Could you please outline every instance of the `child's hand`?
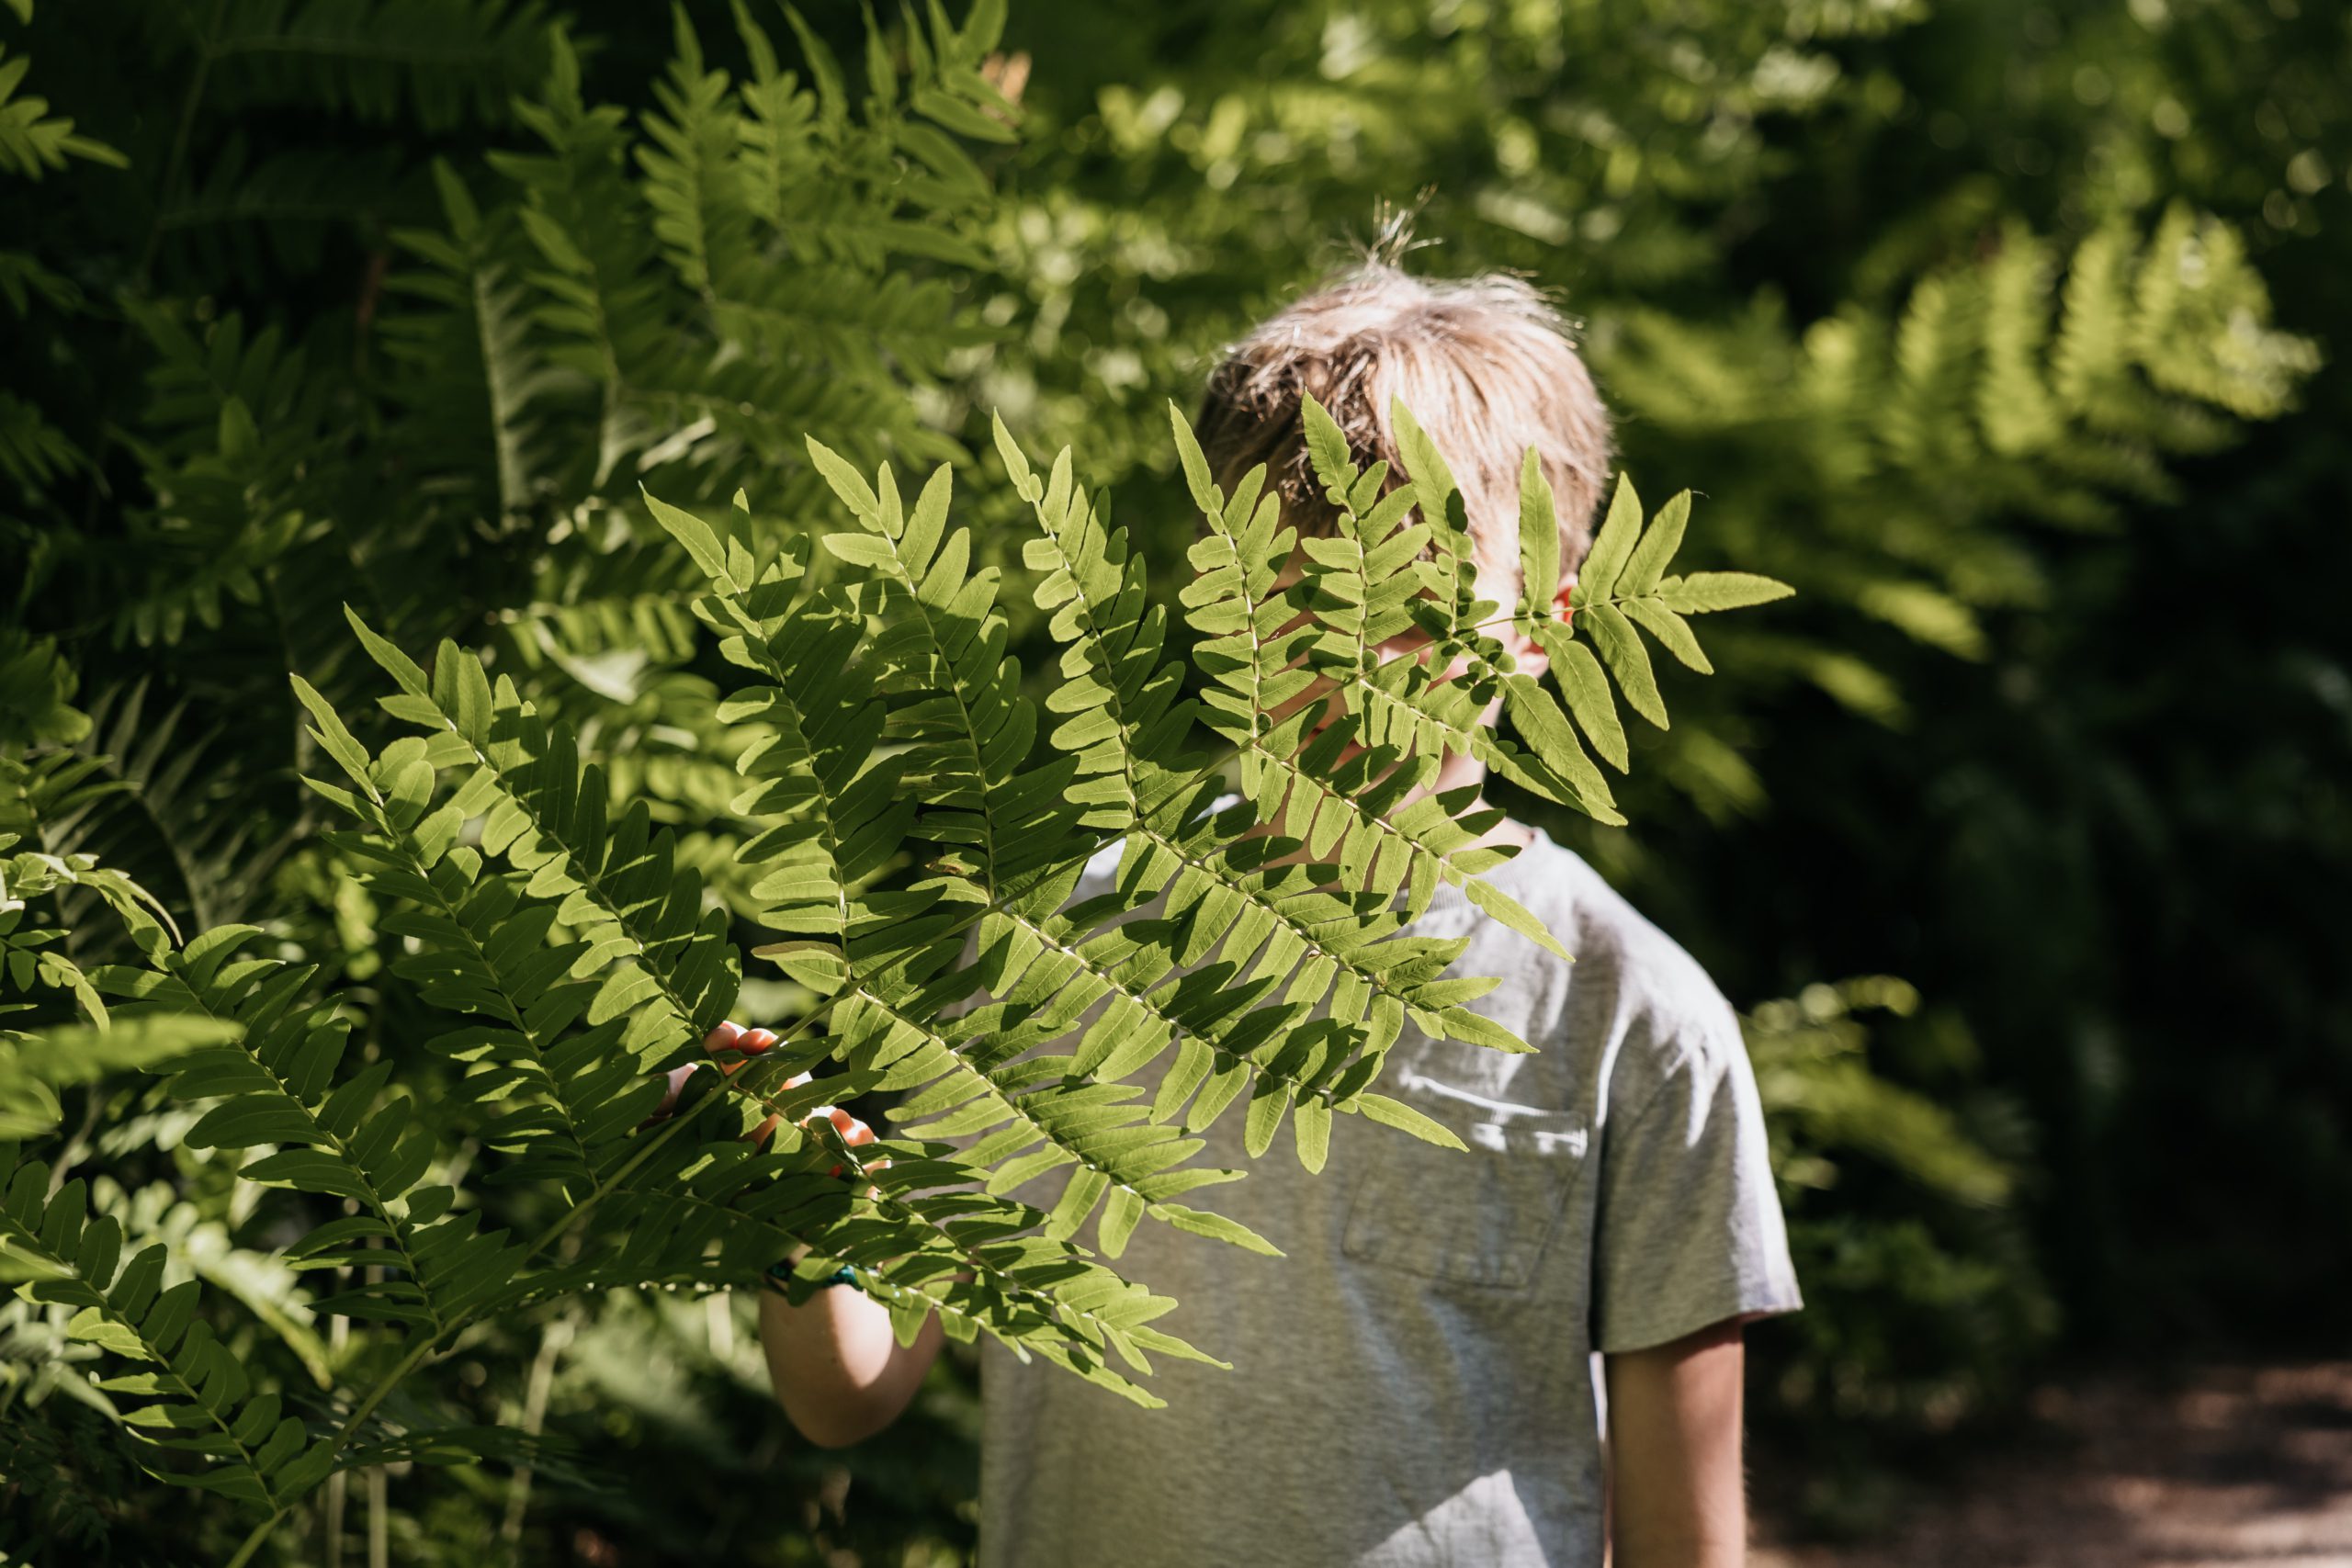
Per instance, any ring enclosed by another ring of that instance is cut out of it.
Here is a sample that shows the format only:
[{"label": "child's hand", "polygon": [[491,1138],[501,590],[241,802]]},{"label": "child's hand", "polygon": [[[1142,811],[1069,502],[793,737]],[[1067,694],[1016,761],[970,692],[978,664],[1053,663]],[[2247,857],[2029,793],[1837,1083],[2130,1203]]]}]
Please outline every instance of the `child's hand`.
[{"label": "child's hand", "polygon": [[[720,1073],[731,1076],[744,1065],[743,1058],[760,1055],[778,1043],[776,1034],[765,1029],[745,1029],[730,1021],[720,1023],[704,1041],[705,1050],[710,1054],[733,1053],[739,1059],[718,1063]],[[874,1143],[877,1137],[868,1124],[842,1108],[828,1105],[816,1107],[801,1123],[806,1126],[821,1115],[829,1119],[844,1142],[854,1146]],[[688,1077],[697,1069],[694,1063],[670,1070],[665,1097],[648,1122],[663,1120],[672,1112]],[[781,1114],[771,1114],[746,1138],[757,1146],[764,1146],[782,1120]],[[811,1074],[803,1072],[787,1080],[781,1088],[789,1089],[809,1082]],[[836,1163],[827,1174],[840,1177],[843,1168]],[[876,1169],[891,1163],[885,1157],[874,1163]]]}]

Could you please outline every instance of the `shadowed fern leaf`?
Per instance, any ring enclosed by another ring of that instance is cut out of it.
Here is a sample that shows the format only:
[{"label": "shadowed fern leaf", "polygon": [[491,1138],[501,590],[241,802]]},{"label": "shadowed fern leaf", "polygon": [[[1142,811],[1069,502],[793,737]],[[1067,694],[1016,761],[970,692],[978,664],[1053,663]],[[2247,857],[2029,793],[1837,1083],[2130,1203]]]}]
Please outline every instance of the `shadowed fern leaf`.
[{"label": "shadowed fern leaf", "polygon": [[[7,1182],[0,1204],[0,1258],[33,1277],[23,1288],[30,1299],[75,1308],[68,1334],[147,1369],[103,1379],[97,1385],[107,1393],[147,1400],[126,1412],[123,1425],[139,1462],[154,1476],[276,1510],[288,1506],[325,1478],[334,1466],[332,1439],[311,1437],[304,1421],[285,1412],[278,1393],[256,1386],[241,1361],[196,1314],[200,1286],[193,1280],[164,1287],[165,1247],[153,1244],[122,1262],[122,1229],[113,1216],[87,1214],[85,1183],[75,1178],[50,1197],[50,1167],[38,1160],[17,1164],[12,1147],[0,1143],[0,1177]],[[190,1454],[205,1468],[186,1469]]]},{"label": "shadowed fern leaf", "polygon": [[240,1168],[240,1179],[346,1200],[358,1211],[320,1224],[287,1255],[300,1268],[372,1265],[391,1272],[316,1303],[319,1309],[442,1331],[504,1289],[521,1258],[500,1231],[481,1232],[477,1213],[451,1214],[452,1188],[422,1185],[437,1151],[437,1137],[405,1094],[386,1095],[393,1063],[385,1057],[345,1077],[340,1074],[352,1021],[332,1007],[305,1001],[315,967],[239,954],[261,931],[230,925],[200,934],[181,952],[161,954],[156,970],[104,970],[100,982],[132,1002],[125,1010],[184,1012],[236,1025],[237,1039],[182,1056],[165,1088],[180,1100],[214,1102],[185,1137],[190,1148],[277,1149]]}]

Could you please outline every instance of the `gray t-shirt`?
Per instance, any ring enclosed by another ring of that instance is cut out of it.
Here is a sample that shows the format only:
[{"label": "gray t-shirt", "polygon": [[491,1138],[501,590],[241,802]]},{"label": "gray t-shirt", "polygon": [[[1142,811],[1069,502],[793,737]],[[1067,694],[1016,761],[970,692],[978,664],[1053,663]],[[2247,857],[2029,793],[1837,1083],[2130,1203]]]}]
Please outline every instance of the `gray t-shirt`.
[{"label": "gray t-shirt", "polygon": [[[1730,1317],[1799,1307],[1753,1079],[1734,1012],[1694,960],[1610,889],[1581,859],[1539,832],[1534,845],[1490,874],[1577,956],[1567,964],[1441,886],[1416,933],[1471,938],[1453,974],[1502,976],[1473,1007],[1538,1049],[1523,1056],[1405,1031],[1376,1089],[1444,1122],[1469,1147],[1448,1150],[1355,1115],[1335,1117],[1325,1170],[1310,1176],[1296,1163],[1287,1125],[1262,1159],[1245,1156],[1241,1104],[1227,1108],[1193,1163],[1249,1168],[1246,1180],[1201,1190],[1184,1201],[1239,1219],[1287,1254],[1271,1258],[1142,1220],[1116,1268],[1181,1303],[1160,1325],[1233,1365],[1232,1371],[1160,1357],[1148,1384],[1169,1406],[1148,1411],[1040,1361],[1025,1365],[984,1335],[981,1568],[1598,1568],[1602,1560],[1602,1461],[1590,1354],[1653,1347]],[[1078,897],[1107,888],[1116,852],[1090,867]],[[1013,1190],[1048,1207],[1066,1171]],[[1136,1077],[1153,1085],[1173,1051]]]}]

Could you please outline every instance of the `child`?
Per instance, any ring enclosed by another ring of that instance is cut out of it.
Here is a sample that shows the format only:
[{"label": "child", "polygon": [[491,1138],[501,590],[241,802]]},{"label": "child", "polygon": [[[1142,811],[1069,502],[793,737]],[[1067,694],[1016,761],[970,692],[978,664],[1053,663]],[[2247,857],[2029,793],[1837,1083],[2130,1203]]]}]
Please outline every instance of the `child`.
[{"label": "child", "polygon": [[[1577,961],[1565,964],[1442,886],[1416,931],[1470,939],[1455,972],[1502,978],[1475,1007],[1539,1049],[1527,1056],[1425,1038],[1408,1024],[1378,1087],[1453,1129],[1468,1152],[1442,1149],[1360,1117],[1338,1118],[1325,1170],[1310,1176],[1279,1151],[1249,1162],[1238,1111],[1218,1119],[1197,1162],[1250,1168],[1211,1202],[1282,1247],[1281,1259],[1216,1246],[1148,1222],[1132,1236],[1121,1270],[1181,1302],[1179,1331],[1235,1370],[1163,1360],[1151,1382],[1169,1408],[1147,1412],[983,1338],[983,1568],[1216,1568],[1249,1564],[1598,1568],[1610,1537],[1618,1568],[1720,1568],[1744,1560],[1741,1429],[1742,1323],[1799,1306],[1754,1087],[1734,1012],[1693,961],[1545,833],[1506,821],[1492,835],[1521,850],[1490,877],[1545,921]],[[1487,599],[1516,602],[1520,457],[1533,445],[1558,502],[1564,580],[1582,559],[1609,457],[1607,416],[1555,313],[1517,279],[1426,282],[1375,262],[1274,316],[1238,345],[1212,378],[1199,432],[1223,484],[1264,461],[1291,521],[1310,533],[1330,523],[1305,451],[1298,399],[1312,392],[1348,433],[1358,461],[1398,463],[1387,410],[1400,397],[1447,457],[1464,493]],[[780,1400],[805,1436],[831,1446],[887,1427],[918,1386],[942,1339],[936,1319],[902,1349],[879,1306],[853,1290],[824,1290],[800,1309],[766,1298],[762,1327]],[[1608,1465],[1593,1383],[1594,1350],[1605,1363]],[[1478,781],[1478,763],[1447,758],[1441,788]],[[1107,886],[1116,851],[1091,868],[1078,897]],[[1541,657],[1505,631],[1524,669]]]}]

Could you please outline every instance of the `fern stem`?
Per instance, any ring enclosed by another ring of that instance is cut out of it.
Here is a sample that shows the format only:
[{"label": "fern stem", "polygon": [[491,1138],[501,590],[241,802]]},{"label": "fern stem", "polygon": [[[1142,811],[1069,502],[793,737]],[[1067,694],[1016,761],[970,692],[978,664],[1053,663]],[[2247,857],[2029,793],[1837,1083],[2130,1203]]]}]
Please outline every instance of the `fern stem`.
[{"label": "fern stem", "polygon": [[[526,1433],[536,1438],[542,1432],[556,1365],[573,1337],[577,1323],[572,1316],[559,1316],[543,1330],[541,1343],[532,1367],[527,1386],[522,1427]],[[527,1460],[517,1467],[512,1480],[499,1539],[514,1551],[515,1563],[521,1563],[521,1540],[537,1467]]]},{"label": "fern stem", "polygon": [[465,1319],[459,1318],[453,1325],[438,1329],[414,1345],[377,1384],[345,1420],[336,1433],[333,1451],[339,1453],[356,1436],[360,1426],[398,1383],[418,1366],[438,1343]]},{"label": "fern stem", "polygon": [[227,18],[229,0],[216,0],[210,27],[199,41],[197,64],[183,99],[175,135],[154,197],[155,214],[135,273],[143,287],[149,276],[164,231],[167,205],[188,151],[196,116],[219,48],[219,35]]},{"label": "fern stem", "polygon": [[266,1540],[288,1511],[286,1506],[282,1506],[257,1525],[228,1562],[225,1568],[243,1568]]}]

